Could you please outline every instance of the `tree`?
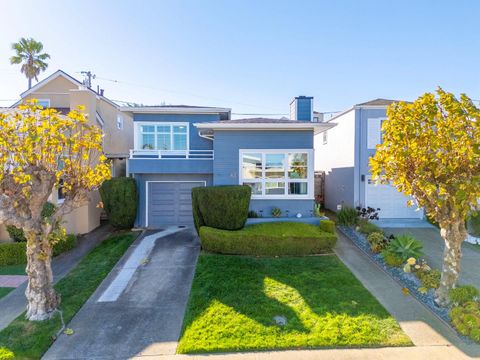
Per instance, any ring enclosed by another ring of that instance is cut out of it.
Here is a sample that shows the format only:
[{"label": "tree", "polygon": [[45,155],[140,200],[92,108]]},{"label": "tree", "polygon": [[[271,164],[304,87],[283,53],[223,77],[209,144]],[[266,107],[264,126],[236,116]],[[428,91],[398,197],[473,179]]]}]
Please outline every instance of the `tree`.
[{"label": "tree", "polygon": [[43,48],[43,44],[34,40],[33,38],[26,39],[22,37],[18,43],[12,43],[12,49],[17,53],[10,58],[10,64],[22,64],[21,71],[28,78],[28,87],[30,90],[32,83],[32,79],[38,80],[38,76],[42,70],[44,72],[49,65],[44,61],[50,58],[50,55],[46,53],[42,53]]},{"label": "tree", "polygon": [[373,177],[388,180],[400,191],[414,199],[409,201],[409,206],[416,202],[417,206],[424,208],[427,216],[438,223],[441,229],[441,235],[445,242],[443,266],[440,286],[436,292],[436,300],[438,304],[444,306],[448,304],[448,291],[456,285],[459,276],[461,260],[461,245],[467,235],[465,222],[472,210],[477,208],[480,195],[480,111],[464,93],[459,99],[438,87],[436,94],[426,93],[412,103],[401,102],[392,104],[387,111],[388,120],[382,125],[383,143],[377,146],[377,151],[370,161]]},{"label": "tree", "polygon": [[[90,192],[98,188],[104,180],[110,178],[110,168],[102,151],[102,131],[97,127],[89,124],[82,108],[70,112],[67,116],[63,116],[54,109],[42,109],[35,100],[17,108],[0,113],[0,181],[0,223],[15,226],[24,230],[27,241],[27,266],[28,284],[26,295],[28,301],[27,318],[31,320],[43,320],[49,318],[58,306],[60,300],[53,288],[51,262],[53,241],[58,238],[56,231],[62,231],[61,225],[62,217],[76,208],[84,205],[88,202]],[[52,207],[47,204],[48,198],[58,186],[61,180],[65,199],[62,204]]]}]

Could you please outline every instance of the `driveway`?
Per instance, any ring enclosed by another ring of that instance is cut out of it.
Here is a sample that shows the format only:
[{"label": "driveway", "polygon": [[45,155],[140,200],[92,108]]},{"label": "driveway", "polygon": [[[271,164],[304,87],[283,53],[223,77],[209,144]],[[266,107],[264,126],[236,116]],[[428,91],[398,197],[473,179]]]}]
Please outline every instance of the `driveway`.
[{"label": "driveway", "polygon": [[92,296],[75,316],[68,326],[74,331],[73,335],[61,335],[44,356],[44,359],[123,359],[138,356],[157,356],[174,354],[180,334],[185,310],[195,270],[196,263],[200,247],[198,238],[192,229],[183,229],[176,228],[158,232],[149,232],[141,238],[137,240]]},{"label": "driveway", "polygon": [[[441,269],[443,256],[444,241],[441,237],[438,229],[434,227],[430,228],[383,228],[387,234],[391,233],[395,235],[406,233],[410,234],[422,242],[424,246],[425,257],[429,265],[434,268]],[[469,244],[464,242],[462,248],[462,259],[460,279],[461,283],[470,284],[480,288],[480,272],[479,268],[480,260],[480,246]]]}]

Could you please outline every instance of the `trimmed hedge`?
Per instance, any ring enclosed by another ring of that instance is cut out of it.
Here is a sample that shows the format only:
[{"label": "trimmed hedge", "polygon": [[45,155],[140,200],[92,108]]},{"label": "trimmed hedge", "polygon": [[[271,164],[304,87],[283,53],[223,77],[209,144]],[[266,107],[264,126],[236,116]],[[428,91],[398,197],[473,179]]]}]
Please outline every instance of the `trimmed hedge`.
[{"label": "trimmed hedge", "polygon": [[109,223],[114,227],[118,229],[129,229],[133,227],[136,218],[138,203],[138,194],[135,179],[127,177],[117,177],[105,181],[99,189],[103,204],[104,209],[108,216]]},{"label": "trimmed hedge", "polygon": [[330,220],[320,220],[320,229],[326,232],[330,233],[335,234],[335,222]]},{"label": "trimmed hedge", "polygon": [[[17,265],[23,264],[27,263],[26,252],[26,242],[14,242],[10,243],[0,243],[0,266]],[[53,246],[53,256],[57,256],[64,252],[70,250],[76,246],[76,236],[72,234],[68,234],[64,240],[61,240]]]},{"label": "trimmed hedge", "polygon": [[309,224],[292,222],[275,222],[250,225],[240,230],[234,231],[223,230],[204,226],[200,228],[200,236],[203,250],[212,252],[226,254],[271,256],[290,255],[301,255],[316,254],[330,252],[336,243],[337,239],[336,235],[322,230],[317,226]]},{"label": "trimmed hedge", "polygon": [[236,230],[240,229],[245,225],[248,215],[251,193],[251,187],[243,185],[235,185],[233,186],[220,186],[198,187],[192,189],[192,208],[195,226],[198,232],[201,227],[204,226],[227,230]]}]

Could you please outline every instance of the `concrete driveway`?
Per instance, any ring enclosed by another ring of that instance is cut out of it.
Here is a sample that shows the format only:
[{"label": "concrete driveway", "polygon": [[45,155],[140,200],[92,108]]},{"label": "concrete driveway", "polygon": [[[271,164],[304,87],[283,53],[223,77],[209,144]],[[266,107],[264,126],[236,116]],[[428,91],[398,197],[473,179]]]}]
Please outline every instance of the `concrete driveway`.
[{"label": "concrete driveway", "polygon": [[174,354],[180,334],[185,310],[194,274],[200,246],[198,238],[192,229],[173,228],[162,232],[150,232],[138,239],[68,325],[74,331],[73,335],[61,335],[44,356],[44,359],[124,359],[136,356],[158,356]]},{"label": "concrete driveway", "polygon": [[[441,269],[442,267],[443,252],[444,248],[444,240],[441,238],[439,229],[434,227],[428,228],[391,228],[385,227],[384,229],[387,235],[391,233],[395,235],[406,233],[410,234],[422,242],[424,246],[425,257],[429,265],[434,268]],[[464,243],[462,247],[462,253],[463,253],[461,269],[460,282],[473,285],[480,288],[480,246]]]}]

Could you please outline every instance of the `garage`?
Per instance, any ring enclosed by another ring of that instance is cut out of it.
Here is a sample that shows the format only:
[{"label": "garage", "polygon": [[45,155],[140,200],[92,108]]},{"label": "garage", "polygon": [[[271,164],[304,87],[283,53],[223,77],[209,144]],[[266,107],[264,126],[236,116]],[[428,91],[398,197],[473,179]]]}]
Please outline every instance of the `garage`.
[{"label": "garage", "polygon": [[407,207],[407,201],[410,199],[402,193],[398,192],[396,188],[388,184],[377,184],[370,178],[368,178],[366,183],[365,200],[366,206],[369,206],[373,208],[380,208],[379,217],[382,219],[390,218],[407,219],[423,219],[423,211],[417,211],[415,206],[411,207]]},{"label": "garage", "polygon": [[146,185],[147,187],[147,227],[156,228],[168,225],[193,225],[191,190],[193,187],[206,186],[206,181],[192,181],[188,182],[182,181],[147,181]]}]

